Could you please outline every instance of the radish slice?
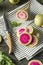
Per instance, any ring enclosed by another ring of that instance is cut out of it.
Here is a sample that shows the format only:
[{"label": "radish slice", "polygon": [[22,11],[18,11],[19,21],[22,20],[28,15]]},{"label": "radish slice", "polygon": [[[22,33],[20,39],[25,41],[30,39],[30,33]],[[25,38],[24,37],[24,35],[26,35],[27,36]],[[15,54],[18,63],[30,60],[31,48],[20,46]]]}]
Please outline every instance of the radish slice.
[{"label": "radish slice", "polygon": [[29,62],[28,65],[42,65],[41,61],[37,60],[33,60]]},{"label": "radish slice", "polygon": [[38,44],[38,39],[34,34],[32,37],[32,40],[29,46],[33,47],[34,46]]},{"label": "radish slice", "polygon": [[31,35],[27,33],[24,33],[20,35],[19,39],[21,44],[26,45],[30,44],[30,43],[32,39]]},{"label": "radish slice", "polygon": [[30,25],[28,26],[27,27],[27,32],[31,34],[34,32],[32,31],[34,31],[32,26]]},{"label": "radish slice", "polygon": [[27,12],[23,10],[19,10],[16,14],[17,18],[23,20],[27,20],[28,18],[28,13]]},{"label": "radish slice", "polygon": [[22,33],[26,31],[26,29],[24,28],[22,28],[18,30],[17,33],[18,38]]}]

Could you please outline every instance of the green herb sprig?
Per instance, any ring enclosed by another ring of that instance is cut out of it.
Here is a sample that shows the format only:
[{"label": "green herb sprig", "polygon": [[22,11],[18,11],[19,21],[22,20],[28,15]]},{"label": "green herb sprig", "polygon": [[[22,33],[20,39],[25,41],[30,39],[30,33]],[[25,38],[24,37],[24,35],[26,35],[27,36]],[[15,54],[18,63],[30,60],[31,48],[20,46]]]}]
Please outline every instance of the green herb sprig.
[{"label": "green herb sprig", "polygon": [[11,22],[12,27],[16,27],[22,24],[17,22],[13,21],[15,22]]}]

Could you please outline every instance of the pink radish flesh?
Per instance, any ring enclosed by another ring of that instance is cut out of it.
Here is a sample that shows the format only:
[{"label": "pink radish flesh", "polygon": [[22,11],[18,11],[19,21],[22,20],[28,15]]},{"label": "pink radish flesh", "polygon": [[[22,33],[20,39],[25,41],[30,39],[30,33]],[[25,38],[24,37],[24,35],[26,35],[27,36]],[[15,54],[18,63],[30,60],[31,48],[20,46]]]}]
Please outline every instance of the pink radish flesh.
[{"label": "pink radish flesh", "polygon": [[25,19],[27,16],[25,12],[19,12],[18,14],[18,18],[20,18]]},{"label": "pink radish flesh", "polygon": [[23,33],[25,30],[24,28],[23,28],[19,30],[19,34]]},{"label": "pink radish flesh", "polygon": [[29,65],[40,65],[40,63],[38,62],[31,62],[31,64]]},{"label": "pink radish flesh", "polygon": [[29,35],[25,33],[20,36],[20,41],[24,44],[28,43],[30,40],[30,35]]}]

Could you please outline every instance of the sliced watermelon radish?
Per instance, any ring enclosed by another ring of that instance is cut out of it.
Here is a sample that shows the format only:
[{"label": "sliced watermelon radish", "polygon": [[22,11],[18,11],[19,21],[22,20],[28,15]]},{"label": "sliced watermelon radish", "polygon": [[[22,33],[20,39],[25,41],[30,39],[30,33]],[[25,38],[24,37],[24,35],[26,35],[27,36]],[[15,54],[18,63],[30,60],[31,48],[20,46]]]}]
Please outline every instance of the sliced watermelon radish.
[{"label": "sliced watermelon radish", "polygon": [[19,39],[21,44],[26,45],[30,44],[31,40],[32,40],[32,36],[31,35],[27,33],[24,33],[20,35]]},{"label": "sliced watermelon radish", "polygon": [[23,10],[19,10],[16,14],[16,17],[19,19],[23,20],[27,20],[28,18],[28,13],[27,12]]},{"label": "sliced watermelon radish", "polygon": [[32,26],[30,25],[28,26],[27,27],[27,32],[31,34],[32,34],[34,30]]},{"label": "sliced watermelon radish", "polygon": [[32,47],[38,44],[38,39],[34,34],[32,37],[32,40],[29,46]]},{"label": "sliced watermelon radish", "polygon": [[26,28],[20,28],[17,32],[17,36],[19,37],[22,33],[26,31]]},{"label": "sliced watermelon radish", "polygon": [[30,65],[42,65],[42,62],[38,60],[32,60],[27,64]]},{"label": "sliced watermelon radish", "polygon": [[19,34],[23,33],[25,30],[25,28],[22,28],[19,30]]}]

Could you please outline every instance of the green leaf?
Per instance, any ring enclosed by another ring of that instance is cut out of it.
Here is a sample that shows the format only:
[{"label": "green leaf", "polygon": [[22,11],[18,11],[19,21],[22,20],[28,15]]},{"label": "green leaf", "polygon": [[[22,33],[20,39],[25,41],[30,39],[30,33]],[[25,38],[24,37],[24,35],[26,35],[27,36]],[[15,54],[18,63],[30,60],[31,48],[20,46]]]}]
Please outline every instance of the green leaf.
[{"label": "green leaf", "polygon": [[6,60],[4,58],[1,62],[1,65],[5,65],[6,64]]},{"label": "green leaf", "polygon": [[7,61],[6,60],[6,65],[11,65],[11,63]]},{"label": "green leaf", "polygon": [[15,65],[13,62],[12,65]]},{"label": "green leaf", "polygon": [[3,58],[9,62],[12,63],[11,59],[5,55],[3,55]]},{"label": "green leaf", "polygon": [[11,23],[12,27],[16,27],[20,25],[22,23],[18,23],[14,21],[14,22]]},{"label": "green leaf", "polygon": [[2,55],[2,52],[0,50],[0,55]]},{"label": "green leaf", "polygon": [[3,59],[2,52],[0,50],[0,63]]},{"label": "green leaf", "polygon": [[0,65],[15,65],[10,58],[5,55],[0,51]]},{"label": "green leaf", "polygon": [[0,63],[3,59],[3,56],[1,54],[0,57]]},{"label": "green leaf", "polygon": [[6,61],[6,65],[15,65],[10,58],[5,55],[3,55],[3,57]]}]

